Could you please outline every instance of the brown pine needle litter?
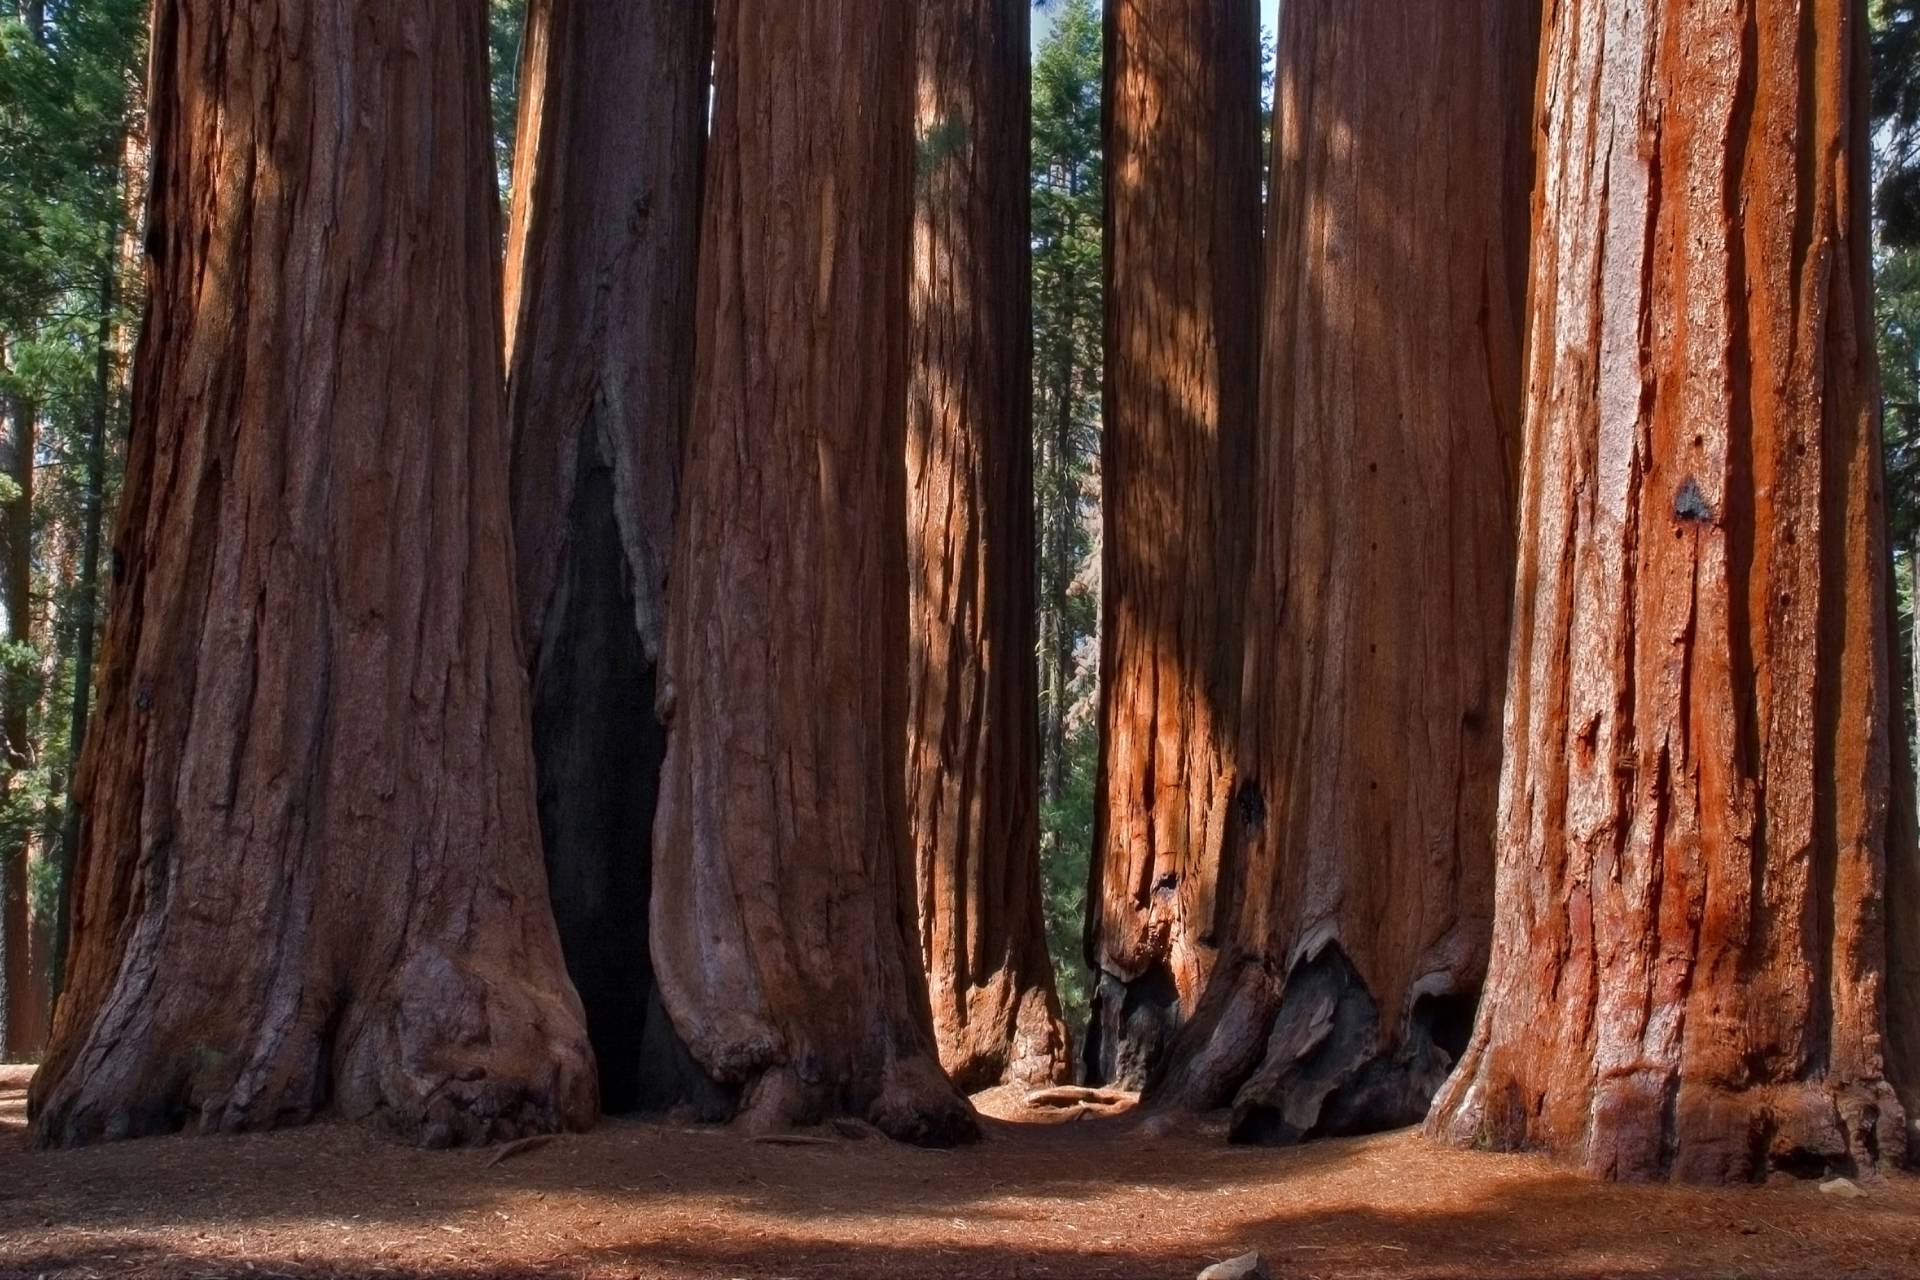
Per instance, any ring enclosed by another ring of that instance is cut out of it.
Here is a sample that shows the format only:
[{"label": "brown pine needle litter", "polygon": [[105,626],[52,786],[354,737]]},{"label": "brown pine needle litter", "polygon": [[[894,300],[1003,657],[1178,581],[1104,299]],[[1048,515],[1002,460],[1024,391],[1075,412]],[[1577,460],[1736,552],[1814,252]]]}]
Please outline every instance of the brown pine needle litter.
[{"label": "brown pine needle litter", "polygon": [[834,1280],[868,1276],[899,1280],[1189,1280],[1212,1261],[1254,1251],[1284,1280],[1598,1280],[1615,1277],[1678,1277],[1682,1280],[1910,1277],[1920,1251],[1920,1178],[1861,1179],[1862,1199],[1822,1195],[1812,1180],[1730,1189],[1597,1185],[1541,1159],[1442,1150],[1407,1132],[1282,1150],[1226,1146],[1214,1124],[1166,1126],[1150,1138],[1130,1113],[1063,1123],[1061,1106],[1027,1110],[1022,1090],[981,1096],[988,1138],[977,1146],[939,1154],[883,1141],[825,1138],[796,1146],[754,1142],[738,1131],[612,1119],[590,1133],[469,1153],[414,1151],[342,1123],[232,1139],[179,1136],[58,1153],[31,1153],[24,1138],[24,1070],[0,1073],[0,1277],[279,1277],[296,1280],[357,1276],[638,1280]]}]

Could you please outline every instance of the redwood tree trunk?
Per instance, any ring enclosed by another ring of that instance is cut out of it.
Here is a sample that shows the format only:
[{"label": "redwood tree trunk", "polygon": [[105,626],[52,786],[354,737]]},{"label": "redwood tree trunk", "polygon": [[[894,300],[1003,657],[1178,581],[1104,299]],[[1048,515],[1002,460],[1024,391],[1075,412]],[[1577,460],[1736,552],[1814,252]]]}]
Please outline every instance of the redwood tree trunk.
[{"label": "redwood tree trunk", "polygon": [[1254,0],[1115,0],[1106,9],[1106,404],[1102,458],[1104,508],[1102,733],[1087,943],[1097,989],[1085,1060],[1093,1079],[1140,1085],[1158,1062],[1168,1036],[1193,1007],[1212,965],[1216,875],[1231,786],[1231,747],[1238,689],[1240,622],[1248,533],[1259,292],[1259,24]]},{"label": "redwood tree trunk", "polygon": [[582,1014],[566,978],[540,869],[524,676],[513,629],[494,214],[485,94],[484,7],[458,0],[372,6],[328,0],[278,12],[231,0],[166,0],[155,8],[151,294],[137,364],[127,484],[115,542],[116,591],[96,715],[86,748],[71,960],[51,1052],[31,1095],[40,1142],[64,1144],[198,1126],[222,1132],[297,1123],[323,1111],[378,1119],[389,1131],[433,1145],[590,1123],[596,1098]]},{"label": "redwood tree trunk", "polygon": [[645,924],[651,877],[651,834],[666,733],[653,708],[682,435],[691,392],[701,150],[706,126],[710,10],[681,0],[532,0],[527,13],[506,282],[512,495],[522,622],[531,668],[540,819],[551,893],[567,966],[583,1002],[609,1112],[668,1101],[673,1092],[672,1059],[653,1057],[647,1033],[653,983]]},{"label": "redwood tree trunk", "polygon": [[1894,707],[1888,662],[1887,551],[1868,306],[1864,7],[1849,0],[1763,0],[1747,9],[1575,0],[1559,5],[1543,57],[1547,129],[1537,204],[1525,460],[1520,490],[1518,579],[1499,828],[1496,919],[1486,998],[1463,1064],[1434,1103],[1430,1129],[1458,1143],[1558,1151],[1605,1177],[1756,1178],[1773,1169],[1853,1168],[1898,1159],[1906,1134],[1881,1064],[1887,929],[1882,904]]},{"label": "redwood tree trunk", "polygon": [[1028,237],[1028,0],[930,0],[918,16],[916,128],[919,154],[910,289],[907,477],[910,643],[906,792],[919,892],[920,936],[941,1063],[961,1088],[972,1091],[1008,1081],[1037,1086],[1062,1081],[1069,1074],[1067,1034],[1059,1013],[1041,911],[1037,812],[1038,730]]},{"label": "redwood tree trunk", "polygon": [[1199,1010],[1178,1041],[1156,1102],[1197,1110],[1233,1104],[1235,1138],[1281,1142],[1416,1123],[1464,1046],[1485,967],[1492,907],[1493,830],[1513,562],[1513,492],[1519,442],[1531,150],[1530,87],[1538,53],[1538,8],[1502,0],[1407,5],[1367,2],[1287,6],[1280,31],[1267,322],[1262,366],[1259,492],[1231,847],[1222,879],[1223,956]]},{"label": "redwood tree trunk", "polygon": [[694,412],[675,541],[662,703],[672,727],[656,826],[652,937],[657,979],[674,1027],[705,1071],[738,1094],[751,1125],[768,1129],[841,1112],[864,1114],[893,1136],[934,1142],[971,1136],[977,1122],[938,1066],[920,963],[905,801],[905,284],[910,220],[912,9],[893,0],[724,0],[717,6],[714,113],[705,184]]}]

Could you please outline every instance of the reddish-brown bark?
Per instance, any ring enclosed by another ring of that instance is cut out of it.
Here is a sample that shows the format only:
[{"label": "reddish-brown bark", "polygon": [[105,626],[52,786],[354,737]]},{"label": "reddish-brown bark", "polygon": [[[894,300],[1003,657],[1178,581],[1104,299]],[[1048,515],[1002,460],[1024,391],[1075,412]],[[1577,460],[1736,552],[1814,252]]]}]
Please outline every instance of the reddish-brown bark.
[{"label": "reddish-brown bark", "polygon": [[674,1093],[671,1061],[649,1052],[648,1017],[660,1033],[645,923],[650,886],[651,833],[666,735],[653,706],[681,446],[691,390],[701,151],[706,127],[710,9],[684,0],[532,0],[527,13],[505,290],[512,498],[522,625],[530,664],[541,828],[554,909],[569,972],[582,997],[609,1112],[668,1101]]},{"label": "reddish-brown bark", "polygon": [[[51,965],[52,921],[33,913],[28,926],[28,957],[22,1011],[16,1024],[16,1041],[22,1054],[37,1057],[43,1052],[50,1034],[52,1006]],[[33,869],[47,854],[44,841],[36,840],[29,853],[28,864],[30,877],[34,874]]]},{"label": "reddish-brown bark", "polygon": [[716,9],[714,114],[706,168],[694,408],[674,547],[662,701],[671,732],[655,834],[652,941],[657,980],[675,1029],[705,1071],[736,1091],[750,1124],[769,1129],[842,1111],[866,1115],[894,1137],[943,1142],[973,1135],[977,1121],[938,1066],[919,958],[904,780],[906,619],[905,484],[906,265],[911,214],[912,10],[894,0],[721,0]]},{"label": "reddish-brown bark", "polygon": [[1196,1015],[1179,1036],[1155,1102],[1188,1109],[1233,1105],[1237,1139],[1279,1141],[1417,1123],[1464,1045],[1484,969],[1492,906],[1493,828],[1511,589],[1531,164],[1530,91],[1538,50],[1538,12],[1509,0],[1465,0],[1449,5],[1288,5],[1281,21],[1260,414],[1259,493],[1231,833],[1221,881],[1222,957]]},{"label": "reddish-brown bark", "polygon": [[484,7],[444,0],[378,6],[327,0],[283,11],[225,0],[167,0],[155,7],[151,296],[137,362],[127,485],[113,553],[116,582],[97,710],[84,758],[71,959],[49,1059],[32,1084],[38,1140],[58,1145],[181,1128],[233,1131],[297,1123],[323,1111],[368,1119],[425,1144],[488,1140],[591,1122],[596,1092],[580,1006],[567,982],[540,869],[525,688],[512,614],[494,211],[485,101]]},{"label": "reddish-brown bark", "polygon": [[1106,407],[1102,450],[1103,568],[1102,742],[1086,946],[1097,989],[1085,1057],[1090,1077],[1142,1084],[1203,987],[1213,959],[1214,889],[1229,796],[1232,729],[1237,700],[1256,368],[1260,247],[1258,14],[1253,0],[1115,0],[1106,8]]},{"label": "reddish-brown bark", "polygon": [[907,483],[910,648],[906,789],[919,895],[920,937],[941,1064],[963,1089],[976,1090],[1008,1081],[1037,1086],[1068,1078],[1068,1047],[1045,942],[1039,868],[1033,461],[1029,420],[1031,407],[1027,149],[1029,0],[929,0],[917,20],[917,175],[909,297]]},{"label": "reddish-brown bark", "polygon": [[1771,1169],[1852,1168],[1897,1159],[1906,1136],[1882,1063],[1887,923],[1883,917],[1892,704],[1888,660],[1885,498],[1874,410],[1868,291],[1864,7],[1849,0],[1651,7],[1622,0],[1571,0],[1556,7],[1544,54],[1542,167],[1536,203],[1527,423],[1493,944],[1486,995],[1467,1057],[1434,1104],[1429,1129],[1456,1143],[1555,1150],[1604,1177],[1757,1178]]}]

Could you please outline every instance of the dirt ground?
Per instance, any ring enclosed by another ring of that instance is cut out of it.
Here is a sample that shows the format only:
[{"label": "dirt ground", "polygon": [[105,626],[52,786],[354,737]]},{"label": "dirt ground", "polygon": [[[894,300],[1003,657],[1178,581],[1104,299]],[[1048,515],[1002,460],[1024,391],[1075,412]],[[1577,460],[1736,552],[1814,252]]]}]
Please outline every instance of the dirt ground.
[{"label": "dirt ground", "polygon": [[884,1277],[888,1280],[1171,1278],[1189,1280],[1207,1263],[1257,1248],[1276,1278],[1747,1277],[1912,1277],[1920,1274],[1920,1177],[1872,1183],[1863,1199],[1839,1200],[1802,1181],[1731,1190],[1598,1186],[1536,1159],[1441,1151],[1406,1133],[1285,1150],[1234,1148],[1205,1133],[1146,1139],[1127,1116],[1048,1124],[992,1122],[982,1145],[954,1152],[919,1151],[876,1140],[785,1146],[757,1144],[732,1131],[618,1120],[491,1165],[488,1152],[429,1153],[393,1146],[344,1124],[245,1138],[173,1137],[49,1155],[29,1151],[24,1132],[24,1070],[0,1068],[0,1277],[496,1277],[756,1280]]}]

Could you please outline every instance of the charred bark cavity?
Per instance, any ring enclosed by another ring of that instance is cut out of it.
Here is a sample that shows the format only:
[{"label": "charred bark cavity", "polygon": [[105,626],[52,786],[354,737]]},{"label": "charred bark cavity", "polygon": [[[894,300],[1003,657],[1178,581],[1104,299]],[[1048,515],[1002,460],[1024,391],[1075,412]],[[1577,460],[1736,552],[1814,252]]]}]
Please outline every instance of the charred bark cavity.
[{"label": "charred bark cavity", "polygon": [[1090,1083],[1131,1090],[1145,1090],[1182,1021],[1180,996],[1172,970],[1165,962],[1154,962],[1138,977],[1128,981],[1105,971],[1100,974],[1093,997],[1083,1056],[1086,1077]]},{"label": "charred bark cavity", "polygon": [[651,890],[652,829],[667,735],[655,709],[656,668],[635,625],[634,576],[622,545],[613,468],[602,456],[593,420],[581,432],[578,474],[571,506],[569,551],[553,594],[533,672],[533,739],[537,766],[539,816],[550,892],[567,969],[585,1009],[589,1037],[598,1062],[602,1107],[608,1113],[661,1109],[702,1096],[713,1088],[678,1048],[658,1009],[649,945],[648,906]]},{"label": "charred bark cavity", "polygon": [[1154,1101],[1203,1110],[1232,1098],[1231,1141],[1285,1146],[1319,1137],[1363,1134],[1417,1124],[1463,1049],[1471,1029],[1477,992],[1431,991],[1415,996],[1398,1038],[1384,1028],[1377,1000],[1340,945],[1330,942],[1294,966],[1276,994],[1270,978],[1236,981],[1224,1003],[1198,1015],[1189,1045],[1201,1051],[1191,1060],[1176,1059]]}]

